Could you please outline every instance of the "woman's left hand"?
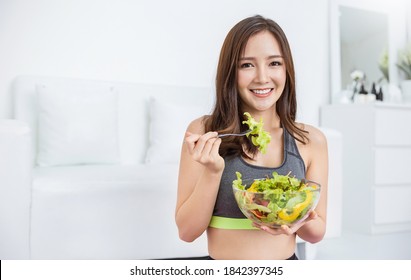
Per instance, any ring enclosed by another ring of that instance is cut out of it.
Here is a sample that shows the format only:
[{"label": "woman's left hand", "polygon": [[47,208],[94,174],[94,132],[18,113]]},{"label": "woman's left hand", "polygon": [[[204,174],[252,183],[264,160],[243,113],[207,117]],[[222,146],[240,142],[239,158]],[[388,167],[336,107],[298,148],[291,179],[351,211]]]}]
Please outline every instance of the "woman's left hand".
[{"label": "woman's left hand", "polygon": [[275,235],[285,234],[286,235],[290,235],[294,234],[294,233],[308,222],[317,219],[318,217],[317,213],[313,210],[312,210],[304,221],[297,223],[294,225],[290,227],[286,225],[283,225],[279,228],[271,228],[267,226],[263,225],[260,225],[256,223],[253,223],[253,226],[258,228],[270,234]]}]

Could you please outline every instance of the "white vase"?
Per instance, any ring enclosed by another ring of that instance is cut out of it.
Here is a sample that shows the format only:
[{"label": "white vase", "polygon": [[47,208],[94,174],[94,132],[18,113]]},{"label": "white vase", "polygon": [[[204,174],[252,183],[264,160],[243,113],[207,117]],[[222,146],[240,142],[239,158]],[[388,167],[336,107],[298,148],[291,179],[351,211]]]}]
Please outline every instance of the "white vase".
[{"label": "white vase", "polygon": [[382,85],[383,98],[384,102],[393,103],[402,103],[402,94],[401,89],[397,86],[393,84],[386,84]]},{"label": "white vase", "polygon": [[404,103],[411,103],[411,80],[405,80],[401,82],[402,99]]}]

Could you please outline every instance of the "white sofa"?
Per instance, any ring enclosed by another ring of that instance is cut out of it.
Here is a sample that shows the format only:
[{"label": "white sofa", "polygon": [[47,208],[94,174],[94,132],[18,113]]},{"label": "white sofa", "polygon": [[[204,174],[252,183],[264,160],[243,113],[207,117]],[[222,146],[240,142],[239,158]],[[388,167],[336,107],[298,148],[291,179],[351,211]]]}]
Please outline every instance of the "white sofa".
[{"label": "white sofa", "polygon": [[[179,240],[174,218],[178,170],[179,153],[184,130],[190,120],[197,116],[209,113],[214,97],[211,88],[186,87],[165,85],[151,85],[46,77],[20,76],[13,81],[13,120],[0,120],[0,221],[0,259],[149,259],[201,257],[208,254],[205,234],[191,244]],[[341,228],[341,135],[335,131],[323,129],[329,141],[330,153],[329,225],[327,237],[339,236]]]}]

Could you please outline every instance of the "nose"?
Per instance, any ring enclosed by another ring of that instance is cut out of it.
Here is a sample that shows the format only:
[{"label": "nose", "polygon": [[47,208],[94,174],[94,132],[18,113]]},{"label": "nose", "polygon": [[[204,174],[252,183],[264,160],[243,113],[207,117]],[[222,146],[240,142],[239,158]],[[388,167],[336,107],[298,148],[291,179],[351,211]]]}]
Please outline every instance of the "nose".
[{"label": "nose", "polygon": [[256,74],[255,81],[262,84],[270,82],[269,81],[269,73],[267,68],[265,67],[259,67],[258,69],[257,67],[257,72]]}]

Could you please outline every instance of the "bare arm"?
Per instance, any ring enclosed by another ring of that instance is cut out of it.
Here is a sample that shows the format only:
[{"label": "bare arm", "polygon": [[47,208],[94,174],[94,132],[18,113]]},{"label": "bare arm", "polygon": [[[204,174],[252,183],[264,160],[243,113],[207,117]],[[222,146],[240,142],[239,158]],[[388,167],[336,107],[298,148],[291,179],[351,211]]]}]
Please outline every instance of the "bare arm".
[{"label": "bare arm", "polygon": [[190,242],[199,237],[207,228],[212,215],[221,177],[224,167],[224,160],[218,153],[219,148],[221,141],[217,136],[217,132],[209,132],[204,134],[203,122],[199,119],[191,123],[186,134],[181,153],[176,210],[175,217],[179,232],[180,238],[185,241]]},{"label": "bare arm", "polygon": [[326,229],[327,192],[328,188],[328,151],[326,139],[322,132],[315,128],[310,127],[310,142],[307,147],[306,151],[306,155],[309,159],[306,174],[306,179],[317,182],[321,185],[321,194],[320,199],[314,213],[311,213],[310,220],[297,230],[297,235],[301,238],[311,243],[319,242],[324,236]]},{"label": "bare arm", "polygon": [[296,233],[302,239],[311,243],[319,242],[323,237],[325,233],[326,227],[327,190],[328,174],[328,151],[326,139],[322,132],[315,128],[310,126],[305,127],[309,132],[309,143],[305,145],[300,145],[299,149],[302,156],[305,160],[307,168],[306,173],[306,179],[319,183],[321,186],[321,191],[320,200],[314,211],[312,211],[306,220],[291,227],[284,225],[277,229],[273,229],[266,226],[260,226],[254,223],[254,226],[258,227],[267,232],[274,235],[284,234],[291,235]]}]

